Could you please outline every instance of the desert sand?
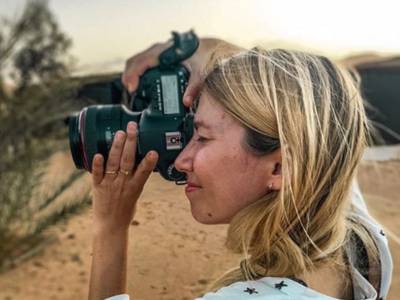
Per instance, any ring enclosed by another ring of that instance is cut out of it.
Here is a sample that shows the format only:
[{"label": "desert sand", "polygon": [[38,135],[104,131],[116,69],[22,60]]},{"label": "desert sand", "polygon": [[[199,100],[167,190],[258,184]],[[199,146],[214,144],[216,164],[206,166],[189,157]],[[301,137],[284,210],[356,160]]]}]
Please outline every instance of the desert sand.
[{"label": "desert sand", "polygon": [[[224,247],[227,225],[212,226],[199,224],[192,217],[189,203],[184,194],[183,187],[162,179],[157,173],[153,173],[138,203],[138,208],[130,232],[128,271],[128,292],[134,300],[165,299],[177,300],[193,299],[204,291],[206,285],[227,269],[237,265],[240,257],[228,252]],[[92,229],[91,224],[91,209],[89,208],[65,221],[51,228],[47,233],[56,238],[38,254],[7,272],[0,275],[0,299],[6,300],[17,299],[31,300],[36,299],[86,299],[87,295],[90,269]],[[358,176],[360,185],[371,213],[383,224],[388,233],[395,266],[395,272],[388,300],[400,299],[400,246],[398,238],[400,234],[400,161],[378,162],[364,162]],[[49,168],[46,181],[40,192],[45,193],[50,190],[75,168],[67,153],[59,153],[52,157],[52,163]],[[86,174],[84,179],[60,196],[58,203],[73,201],[77,196],[90,190],[90,179]]]}]

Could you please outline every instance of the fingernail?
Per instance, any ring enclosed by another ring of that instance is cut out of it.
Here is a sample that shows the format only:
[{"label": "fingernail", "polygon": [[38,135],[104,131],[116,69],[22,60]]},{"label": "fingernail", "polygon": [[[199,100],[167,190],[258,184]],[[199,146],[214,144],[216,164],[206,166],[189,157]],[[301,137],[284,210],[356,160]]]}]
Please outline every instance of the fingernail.
[{"label": "fingernail", "polygon": [[137,124],[135,122],[131,121],[127,123],[129,124],[128,125],[127,128],[131,130],[135,130],[137,126]]},{"label": "fingernail", "polygon": [[148,154],[148,158],[152,159],[155,158],[156,154],[155,151],[152,151],[148,152],[147,156]]},{"label": "fingernail", "polygon": [[123,134],[121,131],[117,131],[115,137],[118,139],[122,138]]}]

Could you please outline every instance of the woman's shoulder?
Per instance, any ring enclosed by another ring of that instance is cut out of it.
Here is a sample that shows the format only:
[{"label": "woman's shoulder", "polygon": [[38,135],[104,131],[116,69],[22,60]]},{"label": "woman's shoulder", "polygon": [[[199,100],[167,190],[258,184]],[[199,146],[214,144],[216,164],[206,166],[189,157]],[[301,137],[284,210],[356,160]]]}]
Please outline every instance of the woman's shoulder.
[{"label": "woman's shoulder", "polygon": [[[386,234],[387,229],[384,230],[383,226],[369,214],[363,197],[357,182],[355,181],[352,187],[352,201],[353,207],[352,216],[360,222],[367,229],[375,243],[379,253],[379,257],[381,273],[380,292],[379,296],[385,298],[388,292],[392,278],[393,268],[393,263]],[[351,250],[356,252],[358,248],[353,247],[353,249],[348,249],[348,255],[351,256]]]},{"label": "woman's shoulder", "polygon": [[[311,299],[316,300],[320,299],[327,300],[332,300],[336,299],[319,293],[314,290],[310,289],[294,280],[289,278],[277,277],[266,277],[252,281],[242,281],[236,282],[228,286],[222,288],[215,292],[208,292],[201,297],[194,300],[243,300],[247,299],[258,300],[284,300],[293,299],[304,300]],[[121,295],[117,295],[104,300],[130,300],[129,296],[126,294]]]},{"label": "woman's shoulder", "polygon": [[194,300],[227,300],[246,299],[267,300],[272,299],[276,300],[297,299],[323,299],[327,300],[332,299],[336,299],[325,295],[321,294],[289,278],[277,277],[266,277],[252,281],[240,281],[222,288],[215,292],[209,292],[205,294],[201,298],[197,298]]}]

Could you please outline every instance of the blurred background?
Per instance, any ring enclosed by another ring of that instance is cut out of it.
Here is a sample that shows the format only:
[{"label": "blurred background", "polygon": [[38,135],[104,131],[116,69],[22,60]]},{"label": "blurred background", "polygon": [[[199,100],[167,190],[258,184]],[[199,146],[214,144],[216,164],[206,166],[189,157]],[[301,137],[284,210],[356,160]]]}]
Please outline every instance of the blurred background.
[{"label": "blurred background", "polygon": [[[368,103],[368,112],[378,131],[373,145],[366,151],[358,179],[372,215],[382,223],[388,235],[394,258],[395,272],[389,299],[400,298],[400,205],[398,196],[400,189],[400,29],[398,25],[399,2],[394,0],[340,0],[330,1],[258,0],[218,1],[172,0],[168,1],[88,0],[84,1],[0,0],[0,293],[0,299],[85,299],[87,295],[91,254],[90,179],[86,173],[76,170],[70,156],[65,118],[71,113],[97,101],[80,95],[85,88],[106,83],[120,75],[128,58],[156,43],[170,39],[172,30],[183,32],[193,28],[200,37],[217,37],[247,48],[256,46],[290,48],[324,55],[357,70],[362,77],[361,88]],[[228,268],[237,265],[239,257],[224,249],[225,226],[206,226],[198,224],[191,217],[189,204],[184,195],[182,188],[162,179],[156,173],[151,176],[140,201],[137,215],[132,223],[127,291],[136,299],[191,299],[203,292],[208,283]]]}]

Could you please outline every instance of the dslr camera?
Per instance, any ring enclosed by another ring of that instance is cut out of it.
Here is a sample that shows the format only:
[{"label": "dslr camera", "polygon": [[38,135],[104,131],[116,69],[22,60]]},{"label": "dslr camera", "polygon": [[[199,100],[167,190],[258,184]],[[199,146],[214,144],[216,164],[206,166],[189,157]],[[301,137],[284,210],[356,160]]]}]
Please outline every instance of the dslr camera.
[{"label": "dslr camera", "polygon": [[[91,173],[92,159],[96,153],[102,153],[106,163],[115,133],[119,130],[125,130],[129,121],[135,121],[138,125],[138,133],[136,157],[135,165],[139,164],[149,150],[156,150],[160,156],[155,169],[164,178],[177,184],[184,184],[186,180],[185,174],[177,171],[174,166],[175,159],[190,140],[193,134],[193,112],[183,105],[183,97],[190,75],[188,71],[180,62],[191,56],[198,48],[199,41],[194,31],[181,34],[173,32],[173,45],[159,55],[159,66],[147,70],[141,77],[136,92],[130,95],[123,89],[120,79],[116,79],[103,90],[86,90],[86,96],[90,97],[96,93],[101,102],[110,104],[94,105],[86,107],[70,116],[68,122],[70,147],[75,166],[80,169],[85,169]],[[122,104],[124,94],[128,96],[127,105]]]}]

